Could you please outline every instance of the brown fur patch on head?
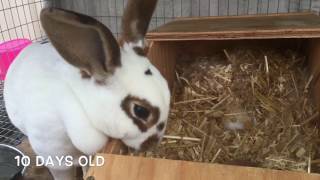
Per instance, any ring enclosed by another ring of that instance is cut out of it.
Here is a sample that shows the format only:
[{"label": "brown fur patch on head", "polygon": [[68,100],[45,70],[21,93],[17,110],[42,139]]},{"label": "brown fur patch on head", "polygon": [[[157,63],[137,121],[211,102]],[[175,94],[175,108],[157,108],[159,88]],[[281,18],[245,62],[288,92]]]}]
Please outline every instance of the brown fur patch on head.
[{"label": "brown fur patch on head", "polygon": [[157,135],[153,135],[151,136],[144,141],[141,145],[140,149],[141,151],[145,151],[150,148],[157,145],[159,142],[159,137]]},{"label": "brown fur patch on head", "polygon": [[[158,107],[155,107],[150,104],[147,100],[138,98],[138,97],[133,96],[129,95],[122,101],[121,106],[124,111],[132,120],[135,125],[139,128],[141,132],[145,132],[154,125],[158,122],[160,116],[160,112]],[[134,113],[133,108],[135,104],[142,106],[150,111],[150,114],[147,120],[145,121],[136,117]]]}]

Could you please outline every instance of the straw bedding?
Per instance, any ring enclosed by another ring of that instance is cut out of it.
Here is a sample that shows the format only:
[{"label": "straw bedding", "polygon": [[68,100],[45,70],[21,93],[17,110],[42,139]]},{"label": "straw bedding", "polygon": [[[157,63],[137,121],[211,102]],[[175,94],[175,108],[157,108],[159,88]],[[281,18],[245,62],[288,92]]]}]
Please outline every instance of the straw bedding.
[{"label": "straw bedding", "polygon": [[192,61],[178,60],[175,87],[172,96],[172,106],[167,127],[166,135],[159,147],[146,153],[146,156],[202,162],[230,164],[270,168],[275,169],[305,171],[309,172],[314,171],[320,172],[320,145],[319,130],[315,123],[318,119],[318,113],[312,102],[310,86],[314,77],[309,74],[305,64],[306,57],[292,50],[280,51],[269,49],[226,49],[211,57],[198,57]]}]

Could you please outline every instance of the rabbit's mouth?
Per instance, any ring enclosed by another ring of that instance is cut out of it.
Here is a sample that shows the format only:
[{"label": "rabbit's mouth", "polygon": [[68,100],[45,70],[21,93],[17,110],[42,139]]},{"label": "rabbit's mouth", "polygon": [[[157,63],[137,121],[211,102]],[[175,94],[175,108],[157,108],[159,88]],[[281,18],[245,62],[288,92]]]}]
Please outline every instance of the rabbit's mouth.
[{"label": "rabbit's mouth", "polygon": [[147,151],[156,147],[160,142],[162,138],[158,135],[156,134],[154,134],[150,136],[139,145],[133,142],[124,140],[121,140],[123,144],[127,147],[127,150],[131,153],[139,153]]},{"label": "rabbit's mouth", "polygon": [[153,135],[146,139],[141,145],[139,151],[147,151],[147,150],[157,146],[159,144],[160,140],[159,136],[155,134],[156,135]]}]

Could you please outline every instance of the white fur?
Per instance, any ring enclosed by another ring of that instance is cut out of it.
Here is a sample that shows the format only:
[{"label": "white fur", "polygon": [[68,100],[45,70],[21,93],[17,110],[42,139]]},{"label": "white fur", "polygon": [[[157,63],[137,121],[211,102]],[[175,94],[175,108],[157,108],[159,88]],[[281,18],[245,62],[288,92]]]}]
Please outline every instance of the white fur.
[{"label": "white fur", "polygon": [[[147,58],[137,55],[131,48],[137,45],[125,44],[121,52],[121,67],[116,69],[114,75],[109,78],[106,85],[97,85],[93,79],[82,79],[78,68],[67,63],[57,52],[50,43],[44,44],[35,43],[24,49],[11,65],[5,81],[4,96],[7,110],[12,123],[28,136],[33,149],[39,156],[54,156],[71,155],[76,158],[83,154],[90,155],[95,153],[107,143],[109,137],[122,139],[129,146],[139,149],[142,142],[152,135],[157,134],[161,137],[164,132],[157,132],[156,125],[143,134],[120,107],[121,102],[128,94],[147,100],[153,105],[160,109],[160,116],[159,123],[167,120],[169,109],[170,95],[167,83],[156,68],[152,65]],[[70,174],[70,168],[63,166],[49,167],[56,179],[68,179]],[[147,76],[143,73],[149,68],[152,72],[153,76]]]}]

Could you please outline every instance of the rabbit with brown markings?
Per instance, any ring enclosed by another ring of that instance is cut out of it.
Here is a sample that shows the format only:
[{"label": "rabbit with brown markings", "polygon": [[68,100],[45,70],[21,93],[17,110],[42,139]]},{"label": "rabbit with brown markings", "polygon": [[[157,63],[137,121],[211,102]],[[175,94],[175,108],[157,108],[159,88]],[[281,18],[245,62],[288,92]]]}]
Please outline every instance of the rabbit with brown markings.
[{"label": "rabbit with brown markings", "polygon": [[50,42],[46,43],[35,43],[24,49],[15,60],[9,69],[5,83],[4,92],[5,104],[12,123],[28,136],[31,145],[36,154],[45,158],[52,157],[73,156],[74,166],[70,167],[55,160],[53,165],[48,167],[55,179],[65,180],[72,179],[73,168],[78,166],[78,158],[83,155],[92,155],[101,149],[108,141],[110,137],[122,140],[128,146],[137,150],[146,149],[151,144],[157,144],[163,136],[169,111],[170,95],[167,83],[160,73],[150,62],[144,53],[144,37],[157,2],[156,0],[129,0],[123,18],[122,42],[120,47],[109,29],[96,20],[88,16],[65,10],[52,8],[43,9],[41,13],[41,22]]}]

